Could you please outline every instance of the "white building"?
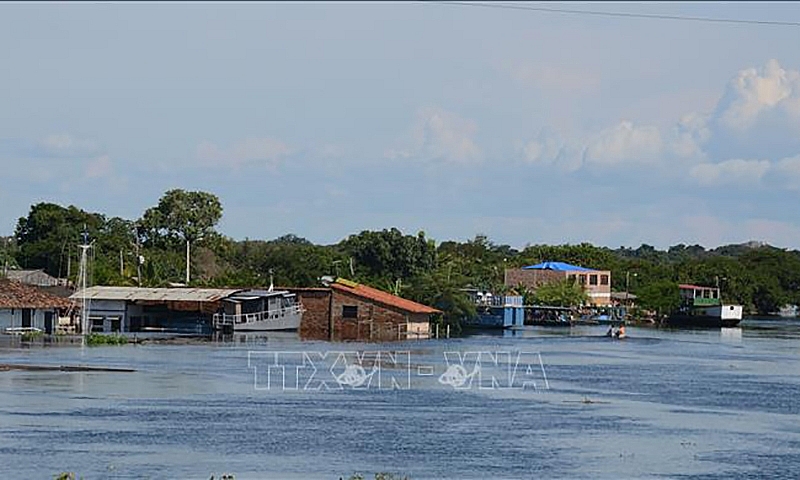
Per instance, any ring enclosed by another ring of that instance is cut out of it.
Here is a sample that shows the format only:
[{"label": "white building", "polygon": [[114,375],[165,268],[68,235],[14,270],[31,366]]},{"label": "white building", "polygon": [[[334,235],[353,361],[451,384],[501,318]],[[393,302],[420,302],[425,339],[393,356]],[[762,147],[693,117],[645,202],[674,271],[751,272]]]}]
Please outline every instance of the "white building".
[{"label": "white building", "polygon": [[4,331],[9,328],[36,328],[46,333],[55,333],[60,317],[66,315],[71,306],[70,300],[47,293],[34,286],[6,279],[0,279],[0,331]]}]

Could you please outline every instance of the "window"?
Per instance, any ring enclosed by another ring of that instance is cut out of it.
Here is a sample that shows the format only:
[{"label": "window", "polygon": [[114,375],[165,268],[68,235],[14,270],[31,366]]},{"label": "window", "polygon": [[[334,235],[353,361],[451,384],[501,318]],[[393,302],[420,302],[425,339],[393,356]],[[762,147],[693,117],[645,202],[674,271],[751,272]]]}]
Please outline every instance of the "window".
[{"label": "window", "polygon": [[357,318],[358,314],[358,306],[344,305],[342,308],[342,317],[345,318]]},{"label": "window", "polygon": [[598,276],[595,274],[591,274],[593,275],[589,275],[589,284],[592,285],[597,285],[598,283]]},{"label": "window", "polygon": [[89,319],[90,321],[90,328],[91,332],[100,332],[100,333],[104,332],[104,318],[98,317],[93,317]]},{"label": "window", "polygon": [[576,275],[575,274],[572,274],[568,275],[568,278],[571,283],[575,283],[576,279]]},{"label": "window", "polygon": [[586,283],[586,276],[585,274],[581,274],[580,276],[579,274],[579,282],[581,285],[585,285]]},{"label": "window", "polygon": [[600,284],[603,285],[609,285],[609,275],[605,274],[602,274],[600,277]]}]

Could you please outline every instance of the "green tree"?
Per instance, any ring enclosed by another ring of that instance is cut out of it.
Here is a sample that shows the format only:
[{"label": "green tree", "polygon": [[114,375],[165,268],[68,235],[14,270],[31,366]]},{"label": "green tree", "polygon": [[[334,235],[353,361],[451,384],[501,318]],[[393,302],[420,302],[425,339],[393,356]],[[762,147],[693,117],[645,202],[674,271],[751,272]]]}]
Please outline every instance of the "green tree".
[{"label": "green tree", "polygon": [[379,231],[363,231],[356,235],[352,235],[339,244],[339,249],[347,256],[353,259],[356,279],[375,285],[386,285],[395,284],[398,279],[407,280],[414,276],[431,270],[435,266],[436,250],[434,242],[426,238],[424,232],[419,232],[416,236],[406,235],[396,228]]},{"label": "green tree", "polygon": [[[91,238],[97,238],[105,223],[105,217],[100,214],[86,212],[74,206],[65,207],[55,204],[42,202],[32,206],[27,217],[23,217],[18,220],[15,232],[15,239],[18,246],[17,263],[24,268],[44,269],[48,274],[59,277],[65,274],[71,253],[76,253],[76,245],[80,244],[82,231],[85,226]],[[104,261],[104,256],[100,254],[100,260]]]},{"label": "green tree", "polygon": [[641,308],[655,311],[660,316],[668,314],[678,307],[680,303],[680,295],[678,286],[675,282],[666,280],[660,280],[644,286],[637,290],[637,302]]},{"label": "green tree", "polygon": [[575,307],[588,303],[588,296],[582,286],[573,280],[569,279],[561,279],[563,280],[554,281],[543,284],[537,288],[534,294],[534,301],[538,304],[542,305],[568,307]]},{"label": "green tree", "polygon": [[185,191],[181,189],[174,189],[168,191],[162,196],[157,205],[146,210],[139,223],[140,227],[139,231],[146,243],[153,246],[174,243],[179,240],[186,245],[185,280],[186,284],[190,282],[191,245],[202,240],[214,232],[214,227],[221,218],[223,209],[217,196],[210,193],[199,191]]}]

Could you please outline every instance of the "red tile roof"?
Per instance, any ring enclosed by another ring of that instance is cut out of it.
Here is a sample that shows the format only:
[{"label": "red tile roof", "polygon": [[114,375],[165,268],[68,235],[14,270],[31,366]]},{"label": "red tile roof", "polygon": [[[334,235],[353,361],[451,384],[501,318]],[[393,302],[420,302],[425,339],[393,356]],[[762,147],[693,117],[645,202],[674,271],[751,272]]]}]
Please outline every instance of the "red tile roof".
[{"label": "red tile roof", "polygon": [[6,279],[0,279],[0,308],[7,309],[35,308],[39,309],[52,308],[68,308],[72,305],[69,299],[56,296],[41,290],[37,287]]},{"label": "red tile roof", "polygon": [[370,287],[352,282],[342,283],[339,279],[335,282],[330,284],[331,288],[338,291],[352,294],[359,297],[412,313],[432,314],[437,313],[441,313],[441,311],[431,307]]},{"label": "red tile roof", "polygon": [[714,289],[717,287],[700,286],[689,284],[679,284],[679,288],[682,289]]}]

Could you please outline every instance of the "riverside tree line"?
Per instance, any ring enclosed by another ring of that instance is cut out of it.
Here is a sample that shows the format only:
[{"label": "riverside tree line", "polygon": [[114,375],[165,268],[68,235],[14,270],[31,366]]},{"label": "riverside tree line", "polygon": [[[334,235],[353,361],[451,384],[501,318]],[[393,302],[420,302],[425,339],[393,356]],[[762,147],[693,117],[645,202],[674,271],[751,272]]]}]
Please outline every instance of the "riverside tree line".
[{"label": "riverside tree line", "polygon": [[85,229],[94,242],[91,277],[92,284],[162,286],[178,283],[211,287],[248,287],[269,285],[271,274],[279,286],[317,286],[324,275],[347,277],[441,309],[445,313],[443,321],[455,325],[462,317],[476,314],[461,289],[471,287],[502,293],[512,289],[525,296],[526,303],[566,305],[581,301],[570,286],[556,286],[533,292],[503,286],[504,270],[552,260],[612,271],[612,291],[624,291],[627,285],[641,307],[664,314],[679,303],[678,283],[691,283],[722,287],[723,301],[741,303],[751,314],[769,314],[788,304],[800,304],[800,252],[758,244],[730,245],[708,250],[698,245],[676,245],[660,251],[649,245],[614,249],[584,244],[547,245],[530,244],[521,250],[495,243],[482,234],[467,242],[447,241],[436,242],[421,232],[411,236],[394,228],[356,233],[333,245],[317,245],[292,233],[272,240],[233,240],[215,230],[224,210],[218,198],[211,193],[176,190],[167,191],[158,202],[135,221],[43,202],[32,206],[27,216],[19,219],[13,236],[5,239],[1,258],[5,268],[43,269],[52,276],[76,278],[81,233]]}]

